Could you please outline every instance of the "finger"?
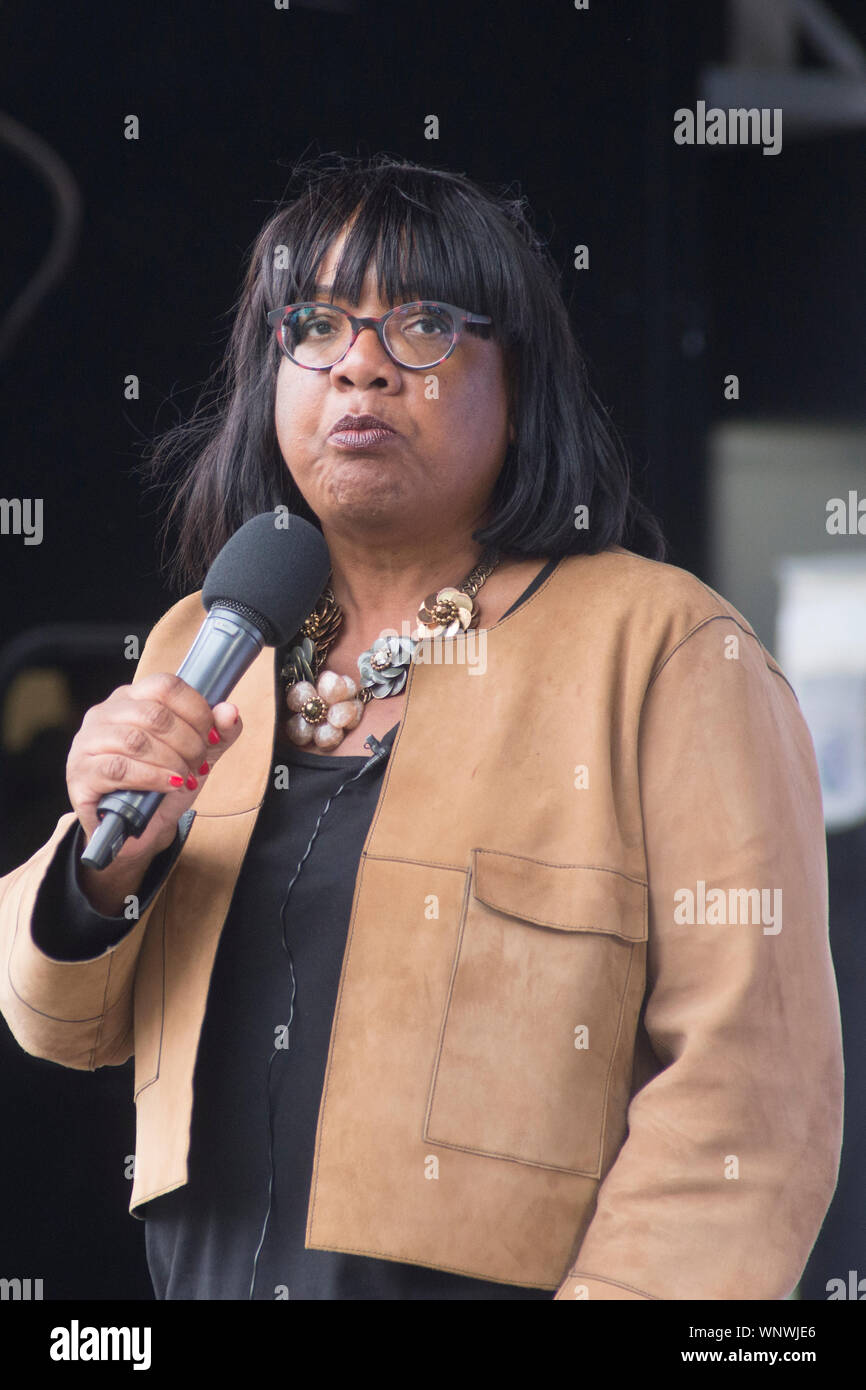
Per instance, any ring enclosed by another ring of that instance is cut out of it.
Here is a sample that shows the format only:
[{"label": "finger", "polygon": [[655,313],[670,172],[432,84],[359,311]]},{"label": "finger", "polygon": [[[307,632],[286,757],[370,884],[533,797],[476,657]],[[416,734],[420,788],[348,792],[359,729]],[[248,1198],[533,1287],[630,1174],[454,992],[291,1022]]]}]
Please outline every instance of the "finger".
[{"label": "finger", "polygon": [[[91,758],[113,754],[120,754],[135,762],[145,763],[165,771],[167,775],[177,774],[194,789],[197,779],[206,775],[218,760],[223,750],[223,745],[219,744],[213,747],[203,744],[195,730],[180,738],[176,728],[174,744],[162,739],[140,723],[107,723],[103,721],[80,735],[71,766],[73,774],[77,773],[79,760],[83,757]],[[134,706],[130,718],[138,718],[139,709]]]},{"label": "finger", "polygon": [[80,768],[70,780],[69,789],[72,803],[86,804],[98,801],[105,793],[116,790],[154,791],[169,794],[179,790],[187,794],[198,790],[201,778],[182,775],[181,769],[173,770],[138,760],[119,752],[102,751],[85,756]]},{"label": "finger", "polygon": [[[201,763],[208,749],[208,732],[212,721],[209,707],[200,695],[188,688],[193,700],[178,692],[161,696],[157,693],[152,698],[147,692],[126,696],[120,694],[88,713],[82,725],[82,731],[92,750],[94,739],[104,739],[106,728],[141,729],[143,734],[173,750],[173,756],[186,761],[192,769]],[[134,756],[139,755],[145,760],[153,760],[152,756],[146,753],[143,744],[136,746],[135,735],[128,733],[131,743],[128,751]]]},{"label": "finger", "polygon": [[133,684],[129,692],[133,698],[143,701],[155,701],[168,707],[178,719],[196,730],[203,741],[207,740],[208,731],[212,723],[212,711],[203,696],[179,676],[168,673],[155,673]]}]

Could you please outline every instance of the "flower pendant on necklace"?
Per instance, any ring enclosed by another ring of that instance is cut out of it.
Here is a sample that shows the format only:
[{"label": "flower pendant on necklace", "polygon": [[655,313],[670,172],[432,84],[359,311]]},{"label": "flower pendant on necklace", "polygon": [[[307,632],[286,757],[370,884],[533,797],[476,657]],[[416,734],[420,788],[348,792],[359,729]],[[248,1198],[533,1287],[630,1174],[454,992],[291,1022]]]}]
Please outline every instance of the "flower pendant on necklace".
[{"label": "flower pendant on necklace", "polygon": [[383,698],[400,693],[406,684],[409,666],[413,660],[414,643],[410,637],[387,636],[376,639],[371,647],[358,658],[358,665],[363,687],[371,689],[372,698]]},{"label": "flower pendant on necklace", "polygon": [[[430,637],[451,637],[475,624],[477,617],[472,597],[461,590],[447,586],[426,596],[417,613],[417,627],[411,637],[381,636],[358,659],[362,696],[356,681],[331,670],[322,671],[315,684],[309,679],[296,680],[287,688],[286,701],[291,714],[287,724],[288,737],[299,747],[311,743],[323,750],[336,748],[349,730],[354,729],[362,717],[365,699],[381,699],[402,693],[408,678],[408,671],[418,644]],[[294,666],[294,674],[311,669],[312,642],[307,638],[311,649],[307,656],[307,665]]]},{"label": "flower pendant on necklace", "polygon": [[447,586],[427,596],[418,609],[418,625],[413,635],[414,639],[419,640],[429,637],[451,637],[471,626],[473,615],[473,600],[469,595],[453,587]]},{"label": "flower pendant on necklace", "polygon": [[363,712],[363,704],[357,697],[358,687],[353,679],[325,669],[320,675],[315,685],[309,681],[298,681],[289,688],[285,699],[292,714],[287,723],[288,736],[295,745],[302,746],[312,743],[323,750],[337,747],[342,741],[346,732],[358,726]]}]

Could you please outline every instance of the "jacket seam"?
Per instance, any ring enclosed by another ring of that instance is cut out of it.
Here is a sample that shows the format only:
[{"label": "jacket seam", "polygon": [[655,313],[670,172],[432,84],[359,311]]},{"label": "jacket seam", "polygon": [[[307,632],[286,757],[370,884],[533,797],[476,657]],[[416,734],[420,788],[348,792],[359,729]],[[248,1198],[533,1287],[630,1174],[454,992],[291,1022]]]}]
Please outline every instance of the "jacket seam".
[{"label": "jacket seam", "polygon": [[[611,1061],[605,1081],[605,1085],[597,1166],[600,1177],[603,1166],[605,1137],[607,1133],[611,1083],[622,1040],[627,1002],[629,998],[629,987],[632,977],[638,947],[645,943],[632,943],[627,973],[623,987],[616,1034],[611,1052]],[[632,1068],[633,1070],[634,1038],[632,1044]],[[644,993],[646,986],[646,981],[644,977]],[[643,953],[644,962],[647,956]]]},{"label": "jacket seam", "polygon": [[[166,973],[166,934],[167,902],[169,885],[167,881],[162,896],[162,907],[160,924],[161,946],[161,984],[160,1029],[153,1075],[139,1086],[133,1089],[133,1104],[144,1090],[155,1083],[159,1079],[165,1026]],[[133,1019],[133,1028],[135,1032],[135,1025]]]},{"label": "jacket seam", "polygon": [[11,980],[7,969],[7,981],[12,992],[19,1003],[36,1015],[49,1020],[54,1023],[76,1026],[98,1023],[109,1013],[118,1008],[123,1000],[119,998],[102,1013],[79,1018],[69,1019],[59,1017],[38,1009],[27,1001],[24,997],[20,995]]},{"label": "jacket seam", "polygon": [[363,858],[383,862],[389,862],[419,865],[460,873],[466,873],[466,866],[424,859],[419,859],[408,856],[386,855],[367,852]]},{"label": "jacket seam", "polygon": [[545,867],[590,869],[596,872],[610,873],[623,878],[627,881],[644,888],[648,887],[648,881],[617,869],[583,862],[572,862],[563,864],[553,861],[547,861],[531,856],[516,854],[505,851],[490,850],[482,847],[473,846],[471,852],[502,858],[517,859],[524,862],[537,864]]},{"label": "jacket seam", "polygon": [[[465,877],[460,909],[460,918],[446,994],[442,1011],[435,1050],[433,1056],[425,1110],[422,1120],[421,1137],[423,1141],[435,1143],[440,1142],[431,1138],[429,1132],[448,1020],[456,977],[458,970],[468,914],[469,901],[473,891],[473,875],[471,867],[464,869]],[[459,1144],[445,1147],[463,1148]]]},{"label": "jacket seam", "polygon": [[644,694],[644,701],[652,686],[676,652],[700,630],[711,622],[725,621],[736,627],[755,642],[763,654],[767,670],[776,675],[786,683],[796,701],[796,693],[790,683],[784,675],[769,658],[769,655],[757,635],[745,627],[737,618],[725,613],[717,613],[709,616],[697,622],[685,633],[662,659],[648,681]]},{"label": "jacket seam", "polygon": [[[436,1138],[429,1133],[429,1124],[421,1137],[429,1144],[480,1157],[512,1162],[522,1166],[562,1173],[566,1175],[590,1180],[598,1184],[601,1177],[601,1166],[599,1157],[594,1168],[570,1168],[565,1166],[499,1150],[475,1148],[469,1145]],[[602,1133],[599,1140],[599,1155],[602,1149],[604,1127],[602,1121]]]},{"label": "jacket seam", "polygon": [[108,1001],[110,994],[110,987],[114,957],[113,952],[109,957],[107,970],[104,983],[103,994],[103,1006],[99,1016],[89,1062],[89,1069],[95,1069],[95,1059],[99,1049],[104,1030],[106,1013],[109,1006]]},{"label": "jacket seam", "polygon": [[[537,864],[543,867],[570,869],[577,868],[612,874],[622,878],[642,888],[648,888],[647,880],[628,874],[623,871],[604,866],[582,862],[559,863],[503,851],[490,850],[482,847],[472,847],[472,851]],[[462,873],[467,871],[467,865],[456,864],[398,855],[387,855],[368,852],[363,857],[380,862],[407,863]]]},{"label": "jacket seam", "polygon": [[251,812],[260,810],[264,804],[264,795],[259,801],[251,806],[225,812],[219,812],[197,811],[197,816],[201,819],[228,819],[237,816],[249,815]]},{"label": "jacket seam", "polygon": [[596,922],[588,923],[566,922],[554,921],[551,917],[543,918],[531,915],[522,909],[518,911],[506,906],[502,906],[490,897],[485,897],[476,888],[473,893],[474,898],[488,907],[507,916],[512,916],[536,925],[547,926],[559,931],[585,931],[597,933],[601,935],[615,937],[629,944],[635,944],[646,939],[625,935],[622,931],[600,925]]},{"label": "jacket seam", "polygon": [[577,1280],[586,1279],[624,1289],[637,1294],[646,1299],[654,1301],[660,1301],[658,1297],[625,1282],[614,1280],[608,1277],[577,1270],[572,1270],[563,1283],[573,1279]]},{"label": "jacket seam", "polygon": [[[21,923],[22,893],[19,897],[16,912],[15,927],[6,966],[6,977],[9,988],[19,1003],[38,1016],[49,1019],[53,1022],[80,1025],[98,1022],[104,1015],[105,1009],[100,1013],[86,1016],[82,1018],[66,1019],[58,1017],[37,1008],[28,1001],[17,989],[12,977],[12,961]],[[47,957],[53,964],[62,965],[74,965],[80,962],[69,962],[53,961],[53,958]],[[103,1004],[105,999],[105,989],[103,989]]]}]

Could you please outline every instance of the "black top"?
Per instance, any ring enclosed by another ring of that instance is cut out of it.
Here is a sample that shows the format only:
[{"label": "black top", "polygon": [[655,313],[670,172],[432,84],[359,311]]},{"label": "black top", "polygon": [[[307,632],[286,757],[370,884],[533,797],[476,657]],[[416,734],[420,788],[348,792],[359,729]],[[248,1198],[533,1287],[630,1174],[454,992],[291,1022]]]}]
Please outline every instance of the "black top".
[{"label": "black top", "polygon": [[[216,954],[196,1062],[187,1184],[140,1207],[145,1218],[148,1266],[157,1299],[395,1299],[552,1299],[552,1292],[476,1279],[404,1262],[306,1248],[304,1242],[317,1122],[343,955],[360,855],[378,800],[387,757],[400,724],[395,724],[381,740],[382,757],[321,755],[281,742],[275,745],[273,773],[238,877]],[[37,896],[32,935],[43,950],[58,959],[90,959],[124,936],[135,923],[96,914],[82,894],[74,871],[84,834],[76,823],[60,844]],[[139,894],[141,912],[150,903],[179,851],[177,842],[153,861]],[[527,599],[556,566],[550,560],[507,612]],[[272,1125],[273,1180],[268,1213]]]}]

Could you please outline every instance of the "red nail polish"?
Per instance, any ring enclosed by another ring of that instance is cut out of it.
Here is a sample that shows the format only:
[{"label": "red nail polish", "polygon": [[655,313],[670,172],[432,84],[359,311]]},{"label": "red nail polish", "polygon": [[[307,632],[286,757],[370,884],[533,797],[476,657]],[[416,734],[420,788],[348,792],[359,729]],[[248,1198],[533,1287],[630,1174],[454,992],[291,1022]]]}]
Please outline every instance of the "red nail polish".
[{"label": "red nail polish", "polygon": [[211,727],[208,736],[209,742],[214,745],[220,742],[220,736],[215,727]]},{"label": "red nail polish", "polygon": [[193,776],[189,776],[186,780],[186,788],[190,790],[196,789],[198,785],[197,779]]},{"label": "red nail polish", "polygon": [[200,775],[206,775],[209,771],[209,765],[206,761],[201,764],[198,770]]},{"label": "red nail polish", "polygon": [[181,776],[173,775],[169,779],[170,784],[174,787],[179,787],[184,785],[184,780]]}]

